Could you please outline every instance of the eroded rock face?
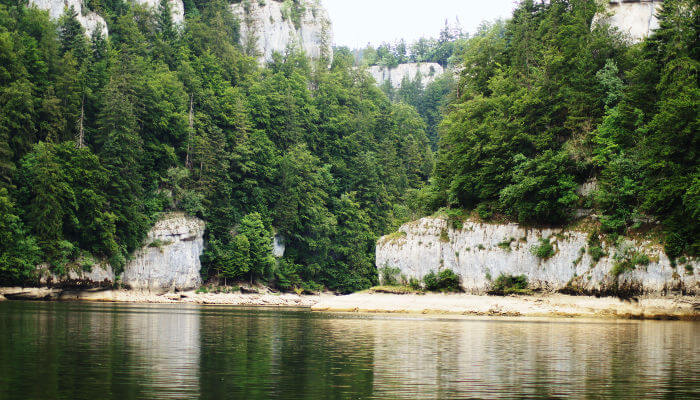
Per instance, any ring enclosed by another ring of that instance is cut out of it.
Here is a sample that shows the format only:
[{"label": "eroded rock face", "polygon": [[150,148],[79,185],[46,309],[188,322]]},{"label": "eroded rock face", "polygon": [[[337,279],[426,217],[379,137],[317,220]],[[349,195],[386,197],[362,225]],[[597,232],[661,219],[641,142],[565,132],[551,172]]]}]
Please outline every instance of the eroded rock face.
[{"label": "eroded rock face", "polygon": [[201,265],[199,256],[203,253],[204,246],[203,237],[205,229],[204,221],[181,214],[173,214],[155,223],[154,227],[149,231],[145,246],[136,252],[126,266],[122,278],[122,283],[131,289],[160,291],[193,289],[199,287],[202,282],[200,274]]},{"label": "eroded rock face", "polygon": [[231,5],[232,11],[240,19],[241,44],[243,48],[256,53],[261,61],[270,60],[274,52],[284,53],[288,46],[293,45],[304,51],[310,58],[332,57],[332,32],[330,20],[327,13],[318,0],[299,0],[300,7],[298,15],[292,12],[293,4],[291,0],[284,1],[270,0],[245,0]]},{"label": "eroded rock face", "polygon": [[29,0],[29,6],[35,6],[42,10],[48,10],[50,19],[59,19],[66,8],[73,7],[77,13],[77,19],[84,27],[88,36],[91,36],[96,29],[100,29],[105,37],[108,35],[107,25],[104,19],[96,13],[83,8],[81,0]]},{"label": "eroded rock face", "polygon": [[[700,264],[695,260],[673,267],[661,248],[648,243],[634,243],[634,247],[648,256],[651,262],[646,266],[637,265],[635,269],[615,277],[611,271],[617,261],[613,257],[617,249],[602,245],[607,255],[596,263],[588,253],[588,233],[555,229],[527,229],[515,224],[489,224],[467,221],[461,229],[454,229],[446,220],[430,217],[403,225],[397,233],[379,238],[376,249],[376,264],[379,269],[386,266],[398,268],[404,277],[421,279],[431,271],[451,269],[461,277],[463,287],[467,292],[482,293],[491,289],[492,282],[501,274],[512,275],[527,275],[531,288],[552,291],[568,288],[581,293],[612,293],[620,292],[643,293],[661,293],[676,290],[692,294],[700,294]],[[539,243],[540,238],[550,239],[556,253],[544,261],[532,254],[531,248]]]},{"label": "eroded rock face", "polygon": [[657,0],[610,0],[608,8],[613,15],[597,19],[616,27],[629,36],[633,42],[637,42],[648,36],[652,30],[658,28],[659,24],[656,14],[662,6],[663,1]]},{"label": "eroded rock face", "polygon": [[115,281],[115,275],[110,265],[106,263],[102,263],[92,266],[88,269],[78,268],[69,268],[67,272],[66,276],[60,276],[50,271],[48,265],[41,265],[37,268],[38,280],[40,284],[52,287],[56,286],[61,287],[105,287],[112,286]]},{"label": "eroded rock face", "polygon": [[439,76],[443,74],[444,70],[440,64],[434,63],[407,63],[400,64],[395,67],[391,68],[384,66],[374,66],[368,67],[368,71],[374,78],[378,85],[380,85],[387,81],[391,82],[392,87],[399,88],[405,77],[414,81],[419,73],[421,77],[421,81],[424,86],[432,82]]}]

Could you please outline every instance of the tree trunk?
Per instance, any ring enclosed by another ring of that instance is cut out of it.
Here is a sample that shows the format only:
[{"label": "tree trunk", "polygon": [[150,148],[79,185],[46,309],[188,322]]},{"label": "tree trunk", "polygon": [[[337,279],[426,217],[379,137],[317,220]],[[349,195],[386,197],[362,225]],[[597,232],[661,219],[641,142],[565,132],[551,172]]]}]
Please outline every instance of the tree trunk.
[{"label": "tree trunk", "polygon": [[81,111],[80,116],[78,122],[78,133],[77,142],[76,144],[78,148],[83,148],[84,146],[84,94],[81,101]]},{"label": "tree trunk", "polygon": [[191,137],[193,129],[193,95],[190,95],[189,118],[189,123],[187,143],[187,148],[185,164],[186,168],[191,168],[190,152],[191,146]]}]

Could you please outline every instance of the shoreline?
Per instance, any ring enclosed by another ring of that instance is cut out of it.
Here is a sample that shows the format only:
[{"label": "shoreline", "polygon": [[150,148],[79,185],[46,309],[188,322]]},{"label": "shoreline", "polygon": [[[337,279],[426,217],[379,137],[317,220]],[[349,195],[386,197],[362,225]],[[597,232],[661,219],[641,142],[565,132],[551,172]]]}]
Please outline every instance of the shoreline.
[{"label": "shoreline", "polygon": [[661,297],[640,297],[634,300],[622,300],[616,297],[577,296],[555,293],[532,295],[521,295],[499,296],[464,294],[406,294],[360,293],[323,299],[312,307],[312,311],[340,312],[437,315],[484,317],[566,318],[621,319],[690,320],[700,320],[700,299],[696,296]]},{"label": "shoreline", "polygon": [[614,297],[577,296],[555,293],[530,295],[492,296],[487,295],[430,293],[424,294],[392,294],[360,292],[342,296],[326,293],[318,295],[299,295],[291,293],[271,293],[253,294],[231,293],[198,293],[191,291],[176,293],[162,293],[143,291],[103,289],[68,290],[45,288],[1,287],[0,292],[0,301],[25,300],[86,301],[128,303],[186,304],[307,308],[314,312],[381,314],[398,314],[436,316],[555,318],[688,320],[700,321],[700,296],[644,296],[631,300],[624,300]]}]

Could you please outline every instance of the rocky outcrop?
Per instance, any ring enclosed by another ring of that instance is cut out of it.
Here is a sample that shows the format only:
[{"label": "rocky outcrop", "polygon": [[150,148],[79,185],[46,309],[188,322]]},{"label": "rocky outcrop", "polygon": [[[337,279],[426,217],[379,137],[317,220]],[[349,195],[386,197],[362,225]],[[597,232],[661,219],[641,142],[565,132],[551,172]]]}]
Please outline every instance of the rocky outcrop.
[{"label": "rocky outcrop", "polygon": [[391,68],[384,66],[372,66],[368,67],[368,71],[374,78],[378,85],[380,85],[387,81],[391,82],[392,87],[396,88],[400,87],[404,79],[415,80],[419,74],[421,78],[421,82],[424,86],[432,82],[439,76],[443,74],[444,70],[440,64],[434,63],[407,63],[401,64]]},{"label": "rocky outcrop", "polygon": [[[77,19],[84,27],[88,36],[91,36],[96,29],[100,29],[105,37],[108,35],[108,29],[104,18],[95,12],[91,11],[84,7],[82,0],[29,0],[29,4],[43,10],[48,10],[50,18],[56,20],[61,17],[66,9],[72,6],[77,13]],[[184,5],[182,0],[169,0],[173,22],[179,25],[184,23]],[[157,10],[161,0],[130,0],[136,3]]]},{"label": "rocky outcrop", "polygon": [[98,14],[83,7],[81,0],[29,0],[28,5],[35,6],[40,9],[48,11],[50,18],[56,20],[63,15],[66,8],[73,7],[77,13],[77,19],[84,27],[88,36],[91,36],[96,29],[100,29],[105,37],[108,35],[107,25],[104,19]]},{"label": "rocky outcrop", "polygon": [[148,233],[146,245],[135,253],[126,266],[122,278],[122,284],[130,289],[149,290],[185,290],[197,288],[201,285],[202,281],[200,274],[201,264],[199,258],[203,251],[204,246],[203,239],[205,225],[203,221],[180,214],[172,214],[156,223],[154,227]]},{"label": "rocky outcrop", "polygon": [[[115,281],[115,275],[110,265],[106,263],[100,263],[86,267],[79,266],[69,267],[65,275],[59,275],[51,271],[48,265],[40,265],[37,269],[38,280],[41,285],[56,287],[105,287],[112,286]],[[77,264],[84,263],[84,260]]]},{"label": "rocky outcrop", "polygon": [[608,7],[611,15],[606,16],[600,16],[596,21],[608,23],[612,26],[616,27],[622,32],[628,35],[633,42],[637,42],[648,36],[652,30],[658,28],[659,24],[656,15],[664,1],[658,0],[610,0]]},{"label": "rocky outcrop", "polygon": [[148,233],[144,246],[133,254],[120,278],[116,277],[111,266],[105,262],[95,263],[94,261],[80,260],[67,268],[66,273],[59,275],[49,269],[48,265],[40,265],[37,269],[37,284],[51,288],[70,289],[103,288],[114,286],[115,282],[120,282],[125,286],[132,289],[160,291],[196,289],[202,282],[200,274],[201,264],[199,259],[204,247],[203,238],[205,227],[204,221],[180,213],[172,213],[161,218]]},{"label": "rocky outcrop", "polygon": [[[428,272],[451,269],[460,276],[464,290],[473,293],[482,293],[490,290],[494,279],[501,275],[527,275],[530,288],[548,291],[566,291],[595,294],[646,293],[663,293],[676,291],[688,294],[700,294],[700,266],[697,260],[684,260],[674,267],[661,247],[647,242],[629,242],[619,247],[601,242],[600,246],[605,255],[596,261],[592,258],[587,232],[550,229],[523,228],[517,224],[491,224],[469,221],[458,227],[454,227],[444,219],[429,217],[403,225],[397,233],[379,238],[376,249],[376,264],[378,268],[387,267],[397,268],[406,279],[413,278],[422,279]],[[618,265],[633,254],[647,255],[648,264],[621,271]],[[553,254],[545,260],[533,254],[532,248],[541,244],[541,239],[551,242]]]},{"label": "rocky outcrop", "polygon": [[332,57],[332,32],[330,20],[327,13],[318,0],[301,0],[297,2],[290,0],[281,1],[275,0],[245,0],[231,5],[232,11],[240,19],[241,44],[248,54],[256,54],[261,61],[270,60],[274,52],[284,53],[289,46],[296,46],[312,58]]}]

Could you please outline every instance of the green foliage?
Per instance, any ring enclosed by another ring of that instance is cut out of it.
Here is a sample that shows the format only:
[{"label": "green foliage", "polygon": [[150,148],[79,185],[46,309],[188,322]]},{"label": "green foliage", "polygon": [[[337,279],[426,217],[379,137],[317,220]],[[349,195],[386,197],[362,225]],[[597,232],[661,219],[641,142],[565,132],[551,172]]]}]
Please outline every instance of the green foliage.
[{"label": "green foliage", "polygon": [[450,238],[448,232],[449,231],[445,228],[443,228],[440,233],[440,237],[439,237],[441,242],[448,243],[450,242]]},{"label": "green foliage", "polygon": [[433,62],[446,66],[453,61],[454,56],[459,55],[462,49],[464,40],[469,36],[462,32],[460,26],[452,26],[446,21],[444,26],[440,33],[438,38],[421,38],[408,45],[403,39],[393,43],[383,43],[376,48],[369,46],[356,52],[362,65],[379,65],[393,67],[401,63],[410,63]]},{"label": "green foliage", "polygon": [[590,233],[587,240],[588,248],[588,253],[591,257],[595,264],[603,257],[607,256],[607,253],[603,250],[599,232],[595,231]]},{"label": "green foliage", "polygon": [[511,237],[512,238],[505,239],[497,244],[498,247],[502,249],[507,251],[511,251],[511,242],[512,244],[515,240],[515,239]]},{"label": "green foliage", "polygon": [[[660,27],[640,45],[629,45],[615,29],[591,21],[602,5],[593,0],[578,1],[560,0],[546,2],[522,1],[510,21],[487,26],[464,43],[462,74],[441,127],[441,139],[431,189],[437,208],[448,205],[477,210],[487,219],[489,214],[486,204],[522,223],[560,225],[571,219],[577,207],[595,207],[604,233],[625,234],[657,219],[661,224],[669,257],[698,253],[700,246],[698,156],[698,106],[700,98],[697,75],[699,67],[697,24],[698,8],[689,0],[665,1],[659,15]],[[589,178],[596,178],[598,189],[582,204],[575,189]]]},{"label": "green foliage", "polygon": [[639,251],[634,248],[632,243],[627,243],[622,241],[618,244],[615,255],[613,257],[615,262],[610,272],[611,275],[617,277],[621,274],[634,269],[638,266],[645,266],[649,264],[650,260],[648,256],[642,252]]},{"label": "green foliage", "polygon": [[[443,131],[434,182],[435,190],[445,192],[448,203],[471,208],[483,203],[497,204],[499,210],[521,222],[536,223],[560,223],[570,218],[571,210],[578,200],[575,190],[578,179],[578,161],[573,153],[583,125],[600,118],[601,112],[594,107],[603,103],[602,95],[590,92],[589,82],[606,62],[608,55],[615,55],[622,44],[609,37],[600,30],[590,30],[590,21],[596,10],[593,1],[571,2],[558,0],[543,5],[525,1],[516,9],[513,19],[503,26],[495,25],[467,42],[465,52],[469,58],[457,90],[460,96],[442,123]],[[509,46],[501,44],[502,37],[508,38]],[[483,77],[474,83],[472,76]]]},{"label": "green foliage", "polygon": [[588,248],[588,252],[594,262],[598,262],[601,258],[607,255],[607,253],[599,246],[592,246]]},{"label": "green foliage", "polygon": [[554,255],[555,251],[554,247],[551,243],[549,238],[539,238],[539,245],[533,245],[530,250],[532,254],[539,258],[544,260],[548,259]]},{"label": "green foliage", "polygon": [[40,260],[40,250],[34,237],[30,235],[24,227],[21,220],[15,213],[15,206],[10,200],[6,189],[0,187],[0,283],[5,284],[14,284],[23,282],[31,278],[34,272],[36,266]]},{"label": "green foliage", "polygon": [[476,211],[479,217],[480,218],[485,221],[488,221],[493,215],[492,209],[491,209],[490,205],[485,203],[481,203],[476,207]]},{"label": "green foliage", "polygon": [[411,277],[409,280],[408,285],[411,289],[417,291],[422,290],[422,285],[421,281],[414,277]]},{"label": "green foliage", "polygon": [[[353,69],[353,53],[338,48],[329,69],[292,50],[261,66],[239,46],[239,24],[226,1],[186,1],[187,21],[181,28],[173,25],[166,0],[155,11],[124,2],[85,2],[108,18],[110,37],[97,32],[88,40],[72,8],[56,23],[43,11],[5,2],[0,7],[0,204],[6,235],[0,245],[0,280],[29,281],[33,265],[48,261],[57,272],[86,252],[118,269],[142,242],[157,213],[179,209],[207,220],[207,250],[202,259],[204,274],[266,281],[285,289],[317,290],[318,284],[341,293],[371,287],[378,279],[373,257],[376,238],[408,220],[441,209],[476,209],[483,220],[497,213],[527,223],[560,224],[569,220],[581,203],[575,188],[590,178],[597,177],[598,189],[587,201],[597,210],[604,233],[623,234],[649,220],[660,220],[669,257],[699,253],[700,184],[698,169],[698,78],[697,7],[689,0],[666,0],[659,15],[660,27],[643,44],[631,46],[610,28],[590,24],[599,6],[594,0],[521,1],[510,21],[484,25],[472,39],[447,26],[438,38],[365,50],[366,62],[390,65],[411,60],[461,64],[464,68],[456,81],[448,74],[424,88],[420,77],[385,95],[361,69]],[[286,240],[286,255],[275,263],[269,255],[272,227]],[[295,24],[304,12],[299,1],[286,1],[285,13]],[[593,259],[603,256],[599,241],[587,246]],[[440,148],[435,166],[431,148]]]},{"label": "green foliage", "polygon": [[461,292],[462,290],[460,282],[460,277],[450,269],[444,269],[437,273],[432,271],[425,275],[423,279],[425,289],[429,291],[454,292]]},{"label": "green foliage", "polygon": [[500,274],[492,284],[490,294],[502,295],[517,294],[529,294],[527,277],[523,275],[516,276],[504,274]]},{"label": "green foliage", "polygon": [[394,286],[400,283],[399,281],[400,269],[395,267],[386,266],[379,268],[380,280],[381,283],[386,286]]},{"label": "green foliage", "polygon": [[[274,262],[272,254],[272,234],[265,226],[259,213],[252,213],[247,215],[241,220],[237,236],[241,236],[240,240],[234,240],[234,255],[233,260],[242,263],[242,266],[249,265],[251,281],[257,277],[266,277],[270,276]],[[239,258],[235,257],[240,254]]]},{"label": "green foliage", "polygon": [[[111,263],[118,273],[133,250],[142,245],[147,231],[159,212],[181,210],[207,221],[207,248],[202,260],[204,278],[260,280],[287,290],[319,291],[322,286],[342,293],[370,287],[378,281],[373,255],[376,238],[412,216],[403,204],[409,190],[415,193],[427,182],[433,163],[424,121],[411,105],[391,103],[363,72],[357,71],[342,50],[337,51],[330,69],[318,65],[293,49],[262,67],[239,47],[239,26],[227,1],[185,1],[187,20],[181,27],[173,24],[169,2],[164,0],[153,10],[126,2],[89,2],[84,5],[105,15],[111,35],[104,37],[99,30],[89,39],[72,8],[55,24],[42,11],[21,6],[0,4],[0,190],[8,208],[4,221],[9,237],[2,243],[2,280],[30,280],[30,266],[47,261],[59,273],[84,252]],[[270,253],[273,228],[286,239],[286,256],[275,262]],[[289,0],[284,3],[285,16],[298,25],[305,10],[302,2]]]}]

